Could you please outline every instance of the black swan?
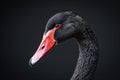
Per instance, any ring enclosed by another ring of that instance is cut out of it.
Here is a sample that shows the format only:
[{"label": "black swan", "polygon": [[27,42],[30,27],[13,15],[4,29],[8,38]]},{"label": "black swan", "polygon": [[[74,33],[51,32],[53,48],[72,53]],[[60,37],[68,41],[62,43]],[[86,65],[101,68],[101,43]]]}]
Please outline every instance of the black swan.
[{"label": "black swan", "polygon": [[56,14],[49,19],[46,26],[42,41],[39,47],[36,52],[30,60],[29,63],[31,65],[35,64],[40,58],[44,55],[54,46],[55,46],[60,43],[68,39],[73,38],[75,39],[78,44],[79,48],[79,55],[75,70],[72,77],[71,76],[71,80],[91,80],[96,68],[98,60],[98,54],[99,50],[97,41],[94,33],[86,22],[77,14],[71,11],[67,11],[65,12],[61,12]]}]

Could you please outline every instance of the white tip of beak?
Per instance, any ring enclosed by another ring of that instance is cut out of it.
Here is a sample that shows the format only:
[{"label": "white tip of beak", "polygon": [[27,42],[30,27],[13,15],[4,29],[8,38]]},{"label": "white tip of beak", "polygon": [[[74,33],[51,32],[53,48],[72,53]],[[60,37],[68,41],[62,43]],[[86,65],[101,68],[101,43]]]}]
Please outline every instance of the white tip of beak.
[{"label": "white tip of beak", "polygon": [[31,66],[35,64],[37,61],[34,60],[33,57],[29,60],[29,65]]}]

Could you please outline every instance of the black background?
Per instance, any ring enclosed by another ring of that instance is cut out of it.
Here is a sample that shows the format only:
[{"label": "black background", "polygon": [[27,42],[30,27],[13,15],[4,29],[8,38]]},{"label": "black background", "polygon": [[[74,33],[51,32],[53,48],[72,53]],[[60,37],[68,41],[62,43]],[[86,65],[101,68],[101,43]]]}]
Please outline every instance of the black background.
[{"label": "black background", "polygon": [[30,67],[28,63],[30,59],[38,47],[41,41],[43,32],[48,19],[53,15],[58,12],[72,10],[70,11],[76,12],[88,22],[96,33],[99,43],[100,51],[98,67],[94,76],[94,80],[119,80],[120,68],[120,52],[119,48],[120,40],[120,35],[119,31],[120,27],[120,23],[119,2],[114,0],[112,1],[85,1],[77,0],[69,1],[71,0],[65,1],[60,0],[58,1],[54,1],[50,0],[48,1],[20,1],[14,2],[16,1],[9,2],[5,1],[0,3],[1,11],[0,19],[1,19],[0,23],[1,45],[0,62],[1,68],[0,73],[1,73],[0,77],[4,80],[20,80],[69,80],[74,70],[77,59],[78,53],[78,48],[76,42],[75,43],[72,39],[66,41],[58,46],[55,47],[52,51],[47,54],[37,63],[32,67]]}]

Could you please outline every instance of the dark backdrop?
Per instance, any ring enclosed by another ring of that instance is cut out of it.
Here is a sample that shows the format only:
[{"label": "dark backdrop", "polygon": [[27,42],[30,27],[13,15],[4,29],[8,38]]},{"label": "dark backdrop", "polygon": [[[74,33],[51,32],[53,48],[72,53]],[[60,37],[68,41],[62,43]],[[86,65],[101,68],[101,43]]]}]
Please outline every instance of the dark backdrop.
[{"label": "dark backdrop", "polygon": [[50,0],[48,1],[37,1],[39,2],[32,1],[24,2],[26,1],[9,2],[5,1],[0,3],[0,20],[0,29],[1,39],[0,66],[0,74],[1,72],[0,78],[3,78],[3,80],[36,80],[69,80],[74,70],[77,59],[78,53],[78,48],[76,43],[72,40],[68,40],[56,47],[49,53],[44,56],[39,62],[32,67],[30,67],[28,63],[30,58],[31,58],[34,53],[39,45],[41,41],[45,26],[48,19],[53,15],[58,12],[69,10],[76,12],[88,22],[96,33],[97,38],[98,38],[100,50],[99,61],[97,69],[94,78],[94,80],[119,80],[120,68],[120,50],[119,52],[120,36],[119,32],[120,27],[120,23],[119,2],[114,0],[112,1],[88,1],[73,0],[73,1],[67,0],[69,1],[61,1],[63,0],[55,1]]}]

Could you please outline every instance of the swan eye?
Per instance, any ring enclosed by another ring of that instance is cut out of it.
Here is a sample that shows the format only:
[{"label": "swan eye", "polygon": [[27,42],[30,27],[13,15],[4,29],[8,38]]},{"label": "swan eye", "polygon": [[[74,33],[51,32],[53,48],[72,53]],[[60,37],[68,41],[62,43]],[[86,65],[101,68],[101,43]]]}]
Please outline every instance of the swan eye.
[{"label": "swan eye", "polygon": [[53,27],[59,29],[61,25],[62,24],[55,24],[55,27]]}]

